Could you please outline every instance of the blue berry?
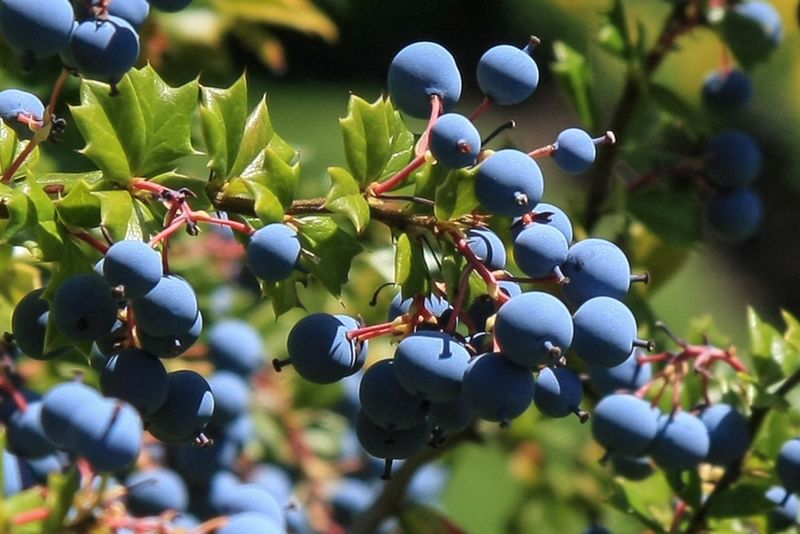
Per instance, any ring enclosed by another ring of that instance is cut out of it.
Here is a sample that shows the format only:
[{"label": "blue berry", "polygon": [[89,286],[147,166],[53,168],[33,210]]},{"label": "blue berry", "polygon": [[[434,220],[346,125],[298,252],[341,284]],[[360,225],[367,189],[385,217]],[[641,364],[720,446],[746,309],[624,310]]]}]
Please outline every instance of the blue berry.
[{"label": "blue berry", "polygon": [[514,256],[518,266],[527,276],[534,278],[542,278],[555,277],[559,279],[563,279],[560,267],[566,260],[569,247],[564,235],[556,227],[545,224],[534,223],[528,226],[516,235],[513,244]]},{"label": "blue berry", "polygon": [[138,327],[149,334],[159,337],[180,336],[188,332],[195,323],[199,312],[197,300],[194,290],[184,279],[171,274],[161,278],[157,285],[141,297],[132,300],[132,305]]},{"label": "blue berry", "polygon": [[282,527],[274,522],[272,518],[256,512],[243,512],[232,515],[224,526],[215,532],[218,534],[251,534],[255,533],[264,534],[285,534],[286,530]]},{"label": "blue berry", "polygon": [[80,417],[82,407],[99,403],[102,398],[96,390],[79,382],[74,381],[59,384],[49,390],[42,398],[43,402],[41,417],[42,426],[46,436],[53,444],[62,449],[73,449],[72,429],[76,418]]},{"label": "blue berry", "polygon": [[756,179],[762,168],[762,151],[751,135],[743,131],[731,129],[723,131],[710,139],[706,148],[706,163],[709,176],[714,183],[722,187],[739,188],[749,185]]},{"label": "blue berry", "polygon": [[218,371],[208,379],[214,399],[214,412],[212,418],[212,423],[223,426],[233,422],[237,418],[247,413],[249,394],[249,385],[243,378],[234,373],[226,371]]},{"label": "blue berry", "polygon": [[457,103],[461,95],[462,83],[460,73],[453,57],[445,48],[436,43],[423,41],[411,44],[403,48],[393,59],[390,65],[388,75],[388,89],[392,100],[399,109],[410,116],[424,119],[429,117],[431,112],[431,97],[435,95],[443,99],[445,109],[449,109]]},{"label": "blue berry", "polygon": [[70,40],[70,52],[79,71],[87,77],[116,84],[121,78],[134,64],[138,58],[140,49],[139,37],[135,29],[124,19],[114,16],[109,16],[106,20],[90,19],[81,22],[72,32]]},{"label": "blue berry", "polygon": [[22,460],[15,455],[3,449],[2,452],[3,478],[2,495],[6,498],[10,497],[34,485],[35,482],[29,468],[25,464]]},{"label": "blue berry", "polygon": [[162,337],[154,336],[142,330],[137,330],[137,336],[143,350],[144,350],[160,358],[173,358],[179,356],[191,347],[199,338],[203,328],[203,317],[199,310],[195,321],[191,328],[185,333],[179,336],[170,336]]},{"label": "blue berry", "polygon": [[763,1],[749,1],[734,5],[733,9],[736,13],[751,20],[759,25],[767,38],[776,46],[783,38],[783,31],[782,20],[779,13],[770,3]]},{"label": "blue berry", "polygon": [[[15,132],[18,138],[26,140],[33,138],[34,130],[30,124],[19,120],[20,115],[26,117],[37,124],[41,124],[45,116],[45,109],[44,105],[39,98],[31,93],[15,89],[7,89],[0,92],[0,119]],[[0,10],[6,4],[0,3]]]},{"label": "blue berry", "polygon": [[166,370],[160,360],[151,354],[135,347],[129,347],[121,350],[109,358],[100,373],[100,388],[104,395],[121,399],[133,405],[145,418],[160,408],[166,401],[169,389],[169,384]]},{"label": "blue berry", "polygon": [[246,251],[246,262],[251,271],[257,278],[271,282],[281,281],[289,277],[294,270],[301,253],[301,244],[296,231],[287,225],[279,223],[272,223],[261,228],[252,235]]},{"label": "blue berry", "polygon": [[44,354],[44,345],[46,330],[49,314],[49,302],[42,298],[43,289],[38,289],[29,293],[15,306],[11,321],[14,341],[22,352],[35,359],[48,359],[57,353]]},{"label": "blue berry", "polygon": [[572,413],[578,413],[583,394],[582,384],[579,376],[573,371],[564,367],[556,368],[545,367],[539,373],[534,391],[533,401],[540,412],[549,417],[559,418],[568,416]]},{"label": "blue berry", "polygon": [[156,516],[168,510],[182,512],[187,509],[189,498],[188,491],[185,484],[178,474],[169,469],[157,467],[135,473],[127,478],[126,483],[127,488],[126,503],[128,511],[135,516]]},{"label": "blue berry", "polygon": [[[107,4],[107,13],[125,20],[135,28],[139,28],[147,18],[149,14],[150,4],[147,0],[113,0]],[[79,3],[79,14],[82,10],[88,17],[90,14],[88,9],[81,9],[84,4]],[[96,7],[100,4],[100,0],[92,0],[92,5]]]},{"label": "blue berry", "polygon": [[655,471],[652,461],[647,456],[631,456],[616,452],[609,453],[609,458],[615,474],[632,481],[638,481],[643,480],[651,476]]},{"label": "blue berry", "polygon": [[552,155],[553,159],[561,169],[570,174],[576,174],[584,172],[593,164],[596,154],[595,144],[591,136],[583,130],[578,128],[568,128],[559,133],[555,144],[556,148]]},{"label": "blue berry", "polygon": [[449,400],[457,396],[460,390],[462,378],[470,357],[466,348],[445,332],[421,331],[407,337],[400,342],[395,353],[395,373],[399,382],[409,392],[426,400],[440,402]]},{"label": "blue berry", "polygon": [[456,113],[448,113],[439,117],[430,131],[430,151],[439,163],[450,168],[458,168],[467,167],[475,164],[481,147],[481,140],[479,132],[468,118]]},{"label": "blue berry", "polygon": [[375,424],[388,429],[406,429],[414,427],[422,423],[428,411],[427,407],[422,400],[417,398],[400,384],[396,371],[397,365],[396,360],[386,359],[374,364],[367,369],[362,378],[359,390],[359,397],[363,414]]},{"label": "blue berry", "polygon": [[580,306],[573,316],[574,327],[575,331],[572,346],[578,356],[591,366],[598,367],[614,367],[624,362],[630,355],[634,347],[646,344],[636,338],[637,326],[635,318],[626,305],[615,299],[608,297],[596,297],[588,300]]},{"label": "blue berry", "polygon": [[148,418],[149,425],[148,430],[155,436],[163,441],[171,442],[192,440],[199,434],[210,420],[214,409],[214,399],[208,382],[196,372],[188,370],[182,370],[168,373],[169,385],[169,392],[166,400],[162,406]]},{"label": "blue berry", "polygon": [[749,188],[743,188],[719,193],[710,199],[706,206],[706,219],[713,234],[726,241],[733,242],[741,242],[755,235],[761,228],[764,215],[764,208],[763,203],[758,193]]},{"label": "blue berry", "polygon": [[27,409],[15,411],[6,425],[6,435],[7,445],[10,451],[25,459],[32,459],[41,458],[55,452],[54,444],[47,438],[41,423],[41,414],[43,402],[39,400],[28,404]]},{"label": "blue berry", "polygon": [[55,292],[52,303],[52,319],[55,325],[65,336],[75,341],[93,341],[111,332],[113,326],[117,318],[117,303],[111,293],[111,289],[103,278],[93,272],[69,276],[63,281]]},{"label": "blue berry", "polygon": [[358,415],[356,423],[356,433],[359,441],[364,449],[371,455],[377,458],[390,459],[406,459],[423,449],[430,438],[430,424],[426,421],[408,429],[386,429],[374,423],[362,413]]},{"label": "blue berry", "polygon": [[125,296],[131,299],[141,297],[155,287],[161,279],[163,275],[161,255],[146,243],[136,240],[123,240],[114,244],[109,248],[103,261],[103,274],[111,286],[123,286],[125,290]]},{"label": "blue berry", "polygon": [[798,523],[797,519],[800,514],[800,498],[785,488],[778,486],[771,486],[764,496],[775,505],[770,515],[773,529],[780,530],[790,528]]},{"label": "blue berry", "polygon": [[539,72],[537,64],[527,52],[510,45],[497,45],[486,51],[480,59],[477,68],[477,75],[478,83],[483,93],[494,103],[502,106],[518,104],[528,98],[537,87],[539,79]]},{"label": "blue berry", "polygon": [[216,324],[211,328],[208,338],[208,346],[209,358],[219,370],[228,370],[245,377],[249,376],[263,364],[264,350],[261,336],[251,325],[241,320],[229,319]]},{"label": "blue berry", "polygon": [[599,296],[606,296],[621,300],[625,298],[630,287],[631,275],[629,262],[624,252],[612,242],[603,239],[591,238],[577,242],[569,248],[565,262],[561,266],[562,273],[571,281],[560,286],[564,294],[574,305],[578,306],[591,298]]},{"label": "blue berry", "polygon": [[244,484],[236,486],[224,494],[220,501],[220,511],[224,514],[236,514],[248,512],[252,512],[260,514],[268,518],[280,527],[285,528],[285,521],[284,512],[282,508],[269,493],[258,487],[252,484]]},{"label": "blue berry", "polygon": [[506,263],[506,252],[504,244],[497,234],[488,228],[482,227],[476,227],[468,230],[466,234],[466,241],[471,251],[491,270],[500,270],[505,269]]},{"label": "blue berry", "polygon": [[642,352],[637,347],[621,364],[611,367],[593,366],[589,367],[589,380],[591,385],[601,397],[624,389],[629,392],[634,392],[651,380],[652,372],[650,363],[639,364],[636,357]]},{"label": "blue berry", "polygon": [[495,337],[506,357],[517,365],[533,369],[550,363],[569,349],[573,339],[573,321],[568,310],[560,300],[547,293],[531,291],[514,297],[501,306],[495,324]]},{"label": "blue berry", "polygon": [[646,401],[629,394],[613,394],[602,398],[595,408],[592,417],[592,433],[596,441],[610,451],[636,456],[643,454],[651,445],[657,434],[659,412]]},{"label": "blue berry", "polygon": [[430,418],[439,429],[452,433],[458,432],[468,428],[472,421],[473,416],[468,404],[462,395],[448,401],[442,402],[434,402],[430,403]]},{"label": "blue berry", "polygon": [[534,377],[530,370],[517,365],[501,355],[494,353],[486,353],[472,360],[464,375],[462,391],[463,397],[474,414],[479,418],[508,425],[510,421],[523,413],[532,403],[534,391]]},{"label": "blue berry", "polygon": [[544,188],[544,183],[541,171],[537,163],[525,153],[514,149],[505,149],[497,152],[482,162],[478,169],[475,184],[475,193],[481,205],[488,211],[495,214],[513,217],[523,215],[532,210],[541,199]]},{"label": "blue berry", "polygon": [[344,315],[334,315],[323,313],[316,313],[304,317],[294,325],[287,338],[287,349],[290,362],[301,376],[311,382],[322,384],[335,382],[358,371],[363,365],[367,353],[366,343],[362,344],[355,340],[348,340],[347,335],[348,331],[356,329],[360,326],[355,319]]},{"label": "blue berry", "polygon": [[61,50],[67,47],[73,26],[74,16],[72,5],[69,0],[3,0],[0,4],[0,33],[8,44],[16,51],[36,57],[44,57],[58,54]]},{"label": "blue berry", "polygon": [[140,416],[132,406],[121,401],[102,400],[80,408],[80,415],[72,421],[73,425],[72,432],[75,452],[88,460],[97,471],[104,472],[120,471],[131,466],[138,457],[141,449],[143,426]]},{"label": "blue berry", "polygon": [[705,426],[709,434],[710,444],[706,461],[715,465],[726,466],[740,458],[748,451],[751,442],[750,431],[747,419],[731,405],[720,403],[704,409],[699,415],[699,419]]},{"label": "blue berry", "polygon": [[690,413],[683,411],[677,411],[669,414],[663,414],[659,417],[656,437],[651,446],[650,453],[656,464],[664,470],[684,470],[696,468],[708,454],[710,442],[707,429],[697,417]]},{"label": "blue berry", "polygon": [[[573,237],[573,230],[571,221],[564,211],[552,204],[546,203],[538,203],[533,213],[535,223],[550,225],[558,229],[564,236],[568,244],[572,243]],[[514,240],[520,232],[529,225],[523,224],[521,217],[515,217],[512,223],[511,230],[511,236]]]},{"label": "blue berry", "polygon": [[795,438],[785,442],[782,446],[777,458],[776,465],[777,474],[782,483],[789,491],[796,492],[800,489],[800,438]]},{"label": "blue berry", "polygon": [[332,508],[333,516],[338,523],[344,526],[350,526],[359,516],[365,512],[376,498],[375,488],[372,485],[360,480],[350,477],[343,477],[339,483],[333,488],[329,498]]},{"label": "blue berry", "polygon": [[752,81],[747,74],[737,69],[723,69],[712,71],[706,78],[702,90],[702,101],[709,108],[723,112],[737,111],[741,109],[752,99]]}]

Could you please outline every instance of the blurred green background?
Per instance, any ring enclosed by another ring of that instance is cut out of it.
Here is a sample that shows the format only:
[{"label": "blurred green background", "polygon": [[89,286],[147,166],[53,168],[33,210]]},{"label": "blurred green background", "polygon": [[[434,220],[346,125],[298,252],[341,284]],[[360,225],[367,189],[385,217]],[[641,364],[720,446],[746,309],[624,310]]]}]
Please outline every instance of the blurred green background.
[{"label": "blurred green background", "polygon": [[[457,0],[396,2],[385,0],[263,0],[197,1],[185,13],[153,16],[143,32],[147,58],[171,84],[183,83],[199,75],[202,84],[228,87],[246,70],[253,104],[266,92],[275,131],[300,150],[303,181],[300,195],[317,196],[328,191],[327,166],[345,164],[338,121],[345,113],[349,92],[373,100],[385,90],[386,70],[394,54],[410,41],[433,40],[451,49],[462,71],[466,91],[458,110],[466,114],[480,102],[473,67],[486,48],[498,43],[524,44],[531,33],[543,40],[535,54],[542,76],[538,90],[527,103],[486,114],[479,125],[484,134],[513,117],[518,127],[504,134],[502,142],[529,150],[552,142],[560,130],[580,123],[550,71],[555,41],[563,41],[584,54],[592,67],[595,107],[600,110],[599,135],[619,95],[623,81],[623,65],[594,44],[608,0],[505,0],[501,1]],[[756,136],[765,152],[765,168],[756,186],[766,202],[765,228],[755,237],[734,247],[709,237],[687,251],[666,242],[658,264],[646,263],[647,252],[630,249],[635,269],[664,274],[649,288],[639,288],[657,316],[682,336],[709,327],[711,316],[718,338],[746,347],[746,306],[753,306],[766,318],[778,321],[781,308],[800,314],[800,243],[795,233],[800,224],[800,43],[796,0],[775,0],[784,23],[784,40],[770,59],[751,70],[756,98],[745,112],[725,123],[744,127]],[[641,532],[641,525],[601,504],[610,495],[609,476],[597,463],[602,451],[588,439],[588,428],[574,419],[547,422],[530,410],[504,436],[489,428],[487,444],[464,446],[447,458],[455,470],[443,504],[449,516],[471,533],[520,532],[579,532],[596,516],[616,532]],[[682,36],[655,76],[661,84],[675,91],[689,106],[700,109],[700,90],[706,74],[722,64],[722,44],[710,30],[701,28]],[[373,256],[362,255],[343,301],[347,310],[369,298],[375,287],[392,276],[391,255],[377,250]],[[25,74],[8,48],[0,48],[0,87],[27,86],[45,95],[57,72],[56,63],[46,63]],[[545,200],[570,209],[586,201],[583,177],[566,176],[550,161],[541,162],[546,180]],[[299,314],[293,312],[275,322],[267,305],[251,309],[249,300],[238,308],[263,329],[274,356],[283,356],[286,331]],[[61,145],[44,148],[47,164],[60,170],[82,170],[91,165],[75,151],[83,144],[72,129]],[[625,3],[632,19],[640,20],[652,40],[672,3],[662,0],[631,0]],[[635,123],[622,140],[626,154],[663,148],[647,124]],[[341,303],[309,293],[302,295],[307,308],[341,310]],[[609,217],[598,229],[612,236],[620,222]],[[77,104],[77,82],[72,80],[64,101]],[[370,320],[381,317],[390,297],[385,295]],[[378,344],[376,358],[389,355],[389,346]],[[195,161],[186,161],[186,170],[205,172]],[[623,169],[626,174],[646,171],[633,166]]]}]

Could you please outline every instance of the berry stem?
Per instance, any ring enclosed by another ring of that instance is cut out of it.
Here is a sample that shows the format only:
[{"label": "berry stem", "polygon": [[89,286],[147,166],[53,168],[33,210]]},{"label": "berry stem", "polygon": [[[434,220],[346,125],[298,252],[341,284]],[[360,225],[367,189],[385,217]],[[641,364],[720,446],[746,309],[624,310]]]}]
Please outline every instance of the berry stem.
[{"label": "berry stem", "polygon": [[540,159],[551,156],[557,149],[557,143],[553,143],[548,145],[535,149],[527,154],[534,159]]},{"label": "berry stem", "polygon": [[468,262],[487,284],[489,290],[489,294],[500,306],[511,298],[505,293],[499,290],[499,286],[497,280],[494,275],[473,252],[464,238],[457,230],[449,230],[448,232],[460,253],[466,258]]},{"label": "berry stem", "polygon": [[51,510],[46,507],[39,507],[19,513],[10,520],[13,525],[22,525],[45,520],[50,516]]},{"label": "berry stem", "polygon": [[429,133],[442,111],[442,99],[437,95],[431,96],[431,114],[427,125],[417,145],[416,152],[416,157],[408,164],[394,175],[385,181],[380,183],[374,183],[367,188],[368,193],[374,196],[379,197],[384,193],[393,189],[405,181],[411,174],[415,170],[424,164],[425,160],[425,155],[428,149],[429,143]]},{"label": "berry stem", "polygon": [[110,247],[109,245],[98,239],[87,232],[82,231],[71,234],[76,238],[85,242],[102,254],[105,255]]},{"label": "berry stem", "polygon": [[491,99],[487,95],[483,100],[469,116],[469,120],[474,122],[476,120],[482,115],[491,107],[492,103]]}]

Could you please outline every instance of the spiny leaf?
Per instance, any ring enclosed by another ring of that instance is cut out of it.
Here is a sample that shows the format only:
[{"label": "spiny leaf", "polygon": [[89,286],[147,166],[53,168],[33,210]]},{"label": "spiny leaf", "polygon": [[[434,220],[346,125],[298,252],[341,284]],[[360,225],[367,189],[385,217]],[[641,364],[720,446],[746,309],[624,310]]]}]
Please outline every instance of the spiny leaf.
[{"label": "spiny leaf", "polygon": [[330,216],[312,216],[303,218],[299,227],[300,237],[311,248],[310,252],[316,257],[308,262],[311,272],[333,296],[340,296],[341,288],[348,280],[350,268],[353,258],[362,251],[363,247],[356,237],[346,231]]},{"label": "spiny leaf", "polygon": [[76,124],[87,143],[82,153],[92,160],[108,179],[124,185],[133,177],[150,177],[174,165],[179,158],[194,153],[190,140],[192,116],[197,104],[197,80],[176,88],[169,87],[149,65],[139,70],[132,69],[118,85],[119,95],[111,96],[108,85],[96,81],[84,80],[81,86],[81,105],[71,109]]},{"label": "spiny leaf", "polygon": [[101,200],[92,194],[88,185],[81,179],[77,184],[73,186],[65,197],[55,202],[56,210],[62,222],[67,225],[83,228],[92,228],[98,226],[101,222]]},{"label": "spiny leaf", "polygon": [[335,213],[339,213],[348,217],[359,234],[366,227],[370,219],[370,208],[365,198],[361,193],[357,182],[347,170],[337,167],[329,167],[328,171],[332,182],[332,187],[325,201],[325,207]]},{"label": "spiny leaf", "polygon": [[424,251],[418,241],[412,236],[407,233],[403,233],[397,238],[395,256],[395,282],[401,286],[401,294],[404,299],[420,294],[428,295],[430,291],[430,279],[424,255]]},{"label": "spiny leaf", "polygon": [[477,166],[470,169],[458,169],[450,171],[445,180],[436,188],[435,205],[435,216],[441,220],[449,220],[456,219],[471,212],[479,206],[475,193],[475,178],[477,171]]},{"label": "spiny leaf", "polygon": [[387,170],[392,174],[403,167],[413,155],[413,138],[387,98],[381,97],[370,103],[352,94],[348,103],[348,115],[340,120],[346,157],[350,171],[362,188],[386,175]]}]

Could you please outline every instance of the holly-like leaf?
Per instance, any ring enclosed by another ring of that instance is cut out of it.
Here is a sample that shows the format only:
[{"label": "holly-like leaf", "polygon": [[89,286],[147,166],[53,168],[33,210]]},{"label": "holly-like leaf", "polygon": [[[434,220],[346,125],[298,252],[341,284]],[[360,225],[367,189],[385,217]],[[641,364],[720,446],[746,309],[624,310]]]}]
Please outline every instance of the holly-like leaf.
[{"label": "holly-like leaf", "polygon": [[71,109],[76,124],[87,143],[82,153],[92,160],[108,179],[124,185],[133,177],[150,177],[174,166],[178,159],[194,153],[190,140],[192,117],[197,104],[198,85],[196,80],[176,88],[169,87],[149,65],[141,69],[130,71],[118,85],[119,94],[111,96],[108,85],[96,81],[84,80],[81,86],[81,105]]},{"label": "holly-like leaf", "polygon": [[261,100],[251,114],[247,114],[248,105],[246,80],[243,76],[229,88],[223,89],[203,87],[200,113],[203,133],[207,150],[211,159],[209,165],[215,175],[212,185],[225,196],[236,195],[247,197],[255,201],[257,215],[265,222],[280,220],[293,201],[299,177],[299,163],[291,164],[296,155],[295,151],[273,131],[265,98]]},{"label": "holly-like leaf", "polygon": [[406,127],[388,99],[381,97],[371,104],[357,96],[352,95],[348,103],[348,112],[346,117],[340,119],[346,157],[350,171],[362,188],[371,182],[378,180],[388,174],[393,174],[402,168],[413,156],[413,136]]},{"label": "holly-like leaf", "polygon": [[71,188],[68,194],[63,198],[55,202],[56,210],[61,221],[68,226],[72,226],[82,228],[93,228],[99,226],[101,222],[101,203],[100,199],[94,196],[86,182],[82,180]]},{"label": "holly-like leaf", "polygon": [[403,233],[397,238],[395,254],[395,282],[401,286],[401,294],[404,299],[419,294],[428,295],[430,291],[430,280],[422,246],[415,238],[407,233]]},{"label": "holly-like leaf", "polygon": [[299,228],[301,239],[307,243],[314,258],[308,262],[311,272],[325,287],[333,296],[338,296],[341,292],[341,286],[347,282],[350,268],[353,258],[362,251],[363,247],[356,237],[345,230],[330,216],[313,216],[303,218]]},{"label": "holly-like leaf", "polygon": [[456,219],[476,209],[479,205],[475,192],[475,177],[477,173],[477,166],[470,169],[458,169],[450,171],[444,181],[437,186],[436,190],[434,211],[437,218],[441,220],[449,220]]},{"label": "holly-like leaf", "polygon": [[303,282],[306,275],[296,271],[288,279],[278,282],[274,282],[260,281],[263,296],[270,299],[276,318],[296,307],[303,307],[298,295],[297,284]]},{"label": "holly-like leaf", "polygon": [[774,503],[770,502],[764,495],[770,486],[769,481],[763,480],[758,482],[754,481],[746,483],[741,483],[714,496],[708,508],[709,517],[723,518],[746,517],[761,514],[774,507]]},{"label": "holly-like leaf", "polygon": [[331,166],[328,170],[332,183],[331,190],[326,198],[324,206],[332,212],[342,214],[348,217],[359,234],[366,227],[370,219],[370,209],[368,203],[359,189],[358,183],[346,169]]},{"label": "holly-like leaf", "polygon": [[787,351],[788,345],[781,334],[772,326],[762,320],[753,308],[748,308],[747,317],[750,340],[751,355],[760,384],[765,387],[775,383],[785,378],[782,363]]},{"label": "holly-like leaf", "polygon": [[[27,141],[20,141],[17,137],[15,132],[3,122],[0,120],[0,174],[10,167],[19,154],[27,145]],[[15,177],[28,174],[39,160],[39,150],[37,146],[27,157],[25,161],[14,174]]]},{"label": "holly-like leaf", "polygon": [[582,122],[588,130],[596,129],[597,119],[596,112],[592,95],[592,81],[591,68],[584,55],[562,41],[556,41],[553,46],[555,60],[551,65],[551,69],[561,84],[567,96]]}]

